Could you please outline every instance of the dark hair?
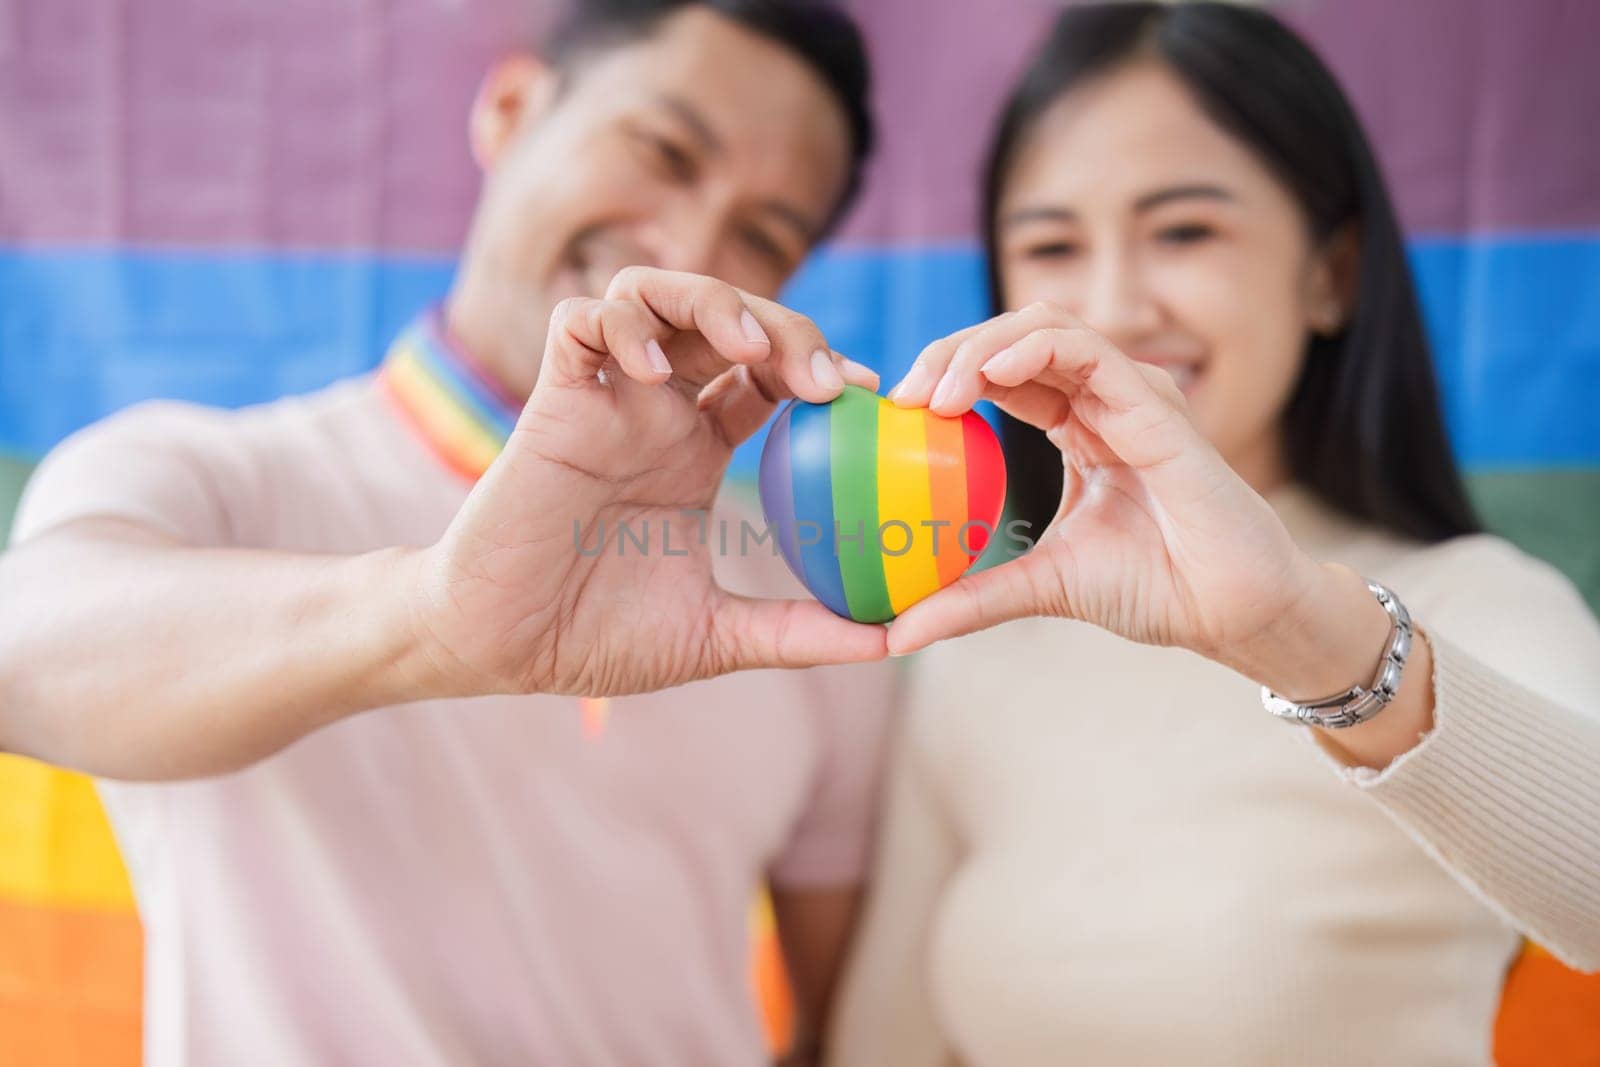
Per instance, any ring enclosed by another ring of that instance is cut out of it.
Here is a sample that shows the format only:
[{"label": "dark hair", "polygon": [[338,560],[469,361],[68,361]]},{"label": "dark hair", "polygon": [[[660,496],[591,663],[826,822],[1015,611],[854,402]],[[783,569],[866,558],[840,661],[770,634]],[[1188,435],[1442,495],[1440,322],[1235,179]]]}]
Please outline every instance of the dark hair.
[{"label": "dark hair", "polygon": [[646,39],[666,17],[690,8],[703,7],[747,29],[780,43],[804,61],[829,88],[846,117],[851,141],[851,159],[847,182],[828,225],[831,229],[852,203],[860,188],[864,167],[874,147],[875,130],[868,104],[869,64],[861,34],[851,16],[824,0],[575,0],[545,39],[543,56],[557,68],[567,70],[589,54]]},{"label": "dark hair", "polygon": [[[1360,271],[1354,307],[1339,335],[1311,338],[1303,370],[1286,409],[1286,446],[1291,475],[1339,510],[1407,536],[1431,542],[1480,530],[1449,446],[1425,333],[1400,231],[1378,166],[1358,119],[1330,71],[1298,36],[1270,14],[1224,2],[1099,4],[1071,9],[1060,16],[1005,107],[985,170],[982,219],[991,303],[1002,310],[995,224],[1001,188],[1020,143],[1039,115],[1068,89],[1125,61],[1150,55],[1178,76],[1212,120],[1250,147],[1295,195],[1319,243],[1353,227],[1359,244]],[[1011,473],[1013,514],[1043,529],[1059,506],[1062,481],[1061,454],[1033,427],[1002,415],[1002,439]]]}]

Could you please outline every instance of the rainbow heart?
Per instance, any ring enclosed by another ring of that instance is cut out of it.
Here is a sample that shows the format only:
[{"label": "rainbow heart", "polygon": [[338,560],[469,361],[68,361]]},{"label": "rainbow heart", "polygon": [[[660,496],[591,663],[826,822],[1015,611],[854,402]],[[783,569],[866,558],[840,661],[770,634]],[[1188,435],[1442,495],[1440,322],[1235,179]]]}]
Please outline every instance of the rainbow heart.
[{"label": "rainbow heart", "polygon": [[782,411],[770,432],[761,457],[759,487],[766,522],[791,570],[822,603],[839,615],[861,622],[884,622],[961,576],[981,553],[999,521],[1005,494],[1005,467],[998,439],[987,423],[974,412],[950,419],[921,408],[902,409],[862,387],[848,386],[840,397],[824,406],[795,400]]}]

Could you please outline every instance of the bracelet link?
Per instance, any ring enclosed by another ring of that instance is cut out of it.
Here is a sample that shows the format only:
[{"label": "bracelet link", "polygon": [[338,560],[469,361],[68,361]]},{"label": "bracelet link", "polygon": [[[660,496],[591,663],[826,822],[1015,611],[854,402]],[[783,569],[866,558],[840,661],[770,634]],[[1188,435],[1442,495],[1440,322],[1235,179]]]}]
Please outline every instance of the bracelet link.
[{"label": "bracelet link", "polygon": [[1369,687],[1353,686],[1347,691],[1304,704],[1298,704],[1276,694],[1264,685],[1261,690],[1263,704],[1267,711],[1280,718],[1304,724],[1338,729],[1356,725],[1374,717],[1391,701],[1399,690],[1412,641],[1412,625],[1409,613],[1392,591],[1368,578],[1367,587],[1390,615],[1392,625],[1376,675]]}]

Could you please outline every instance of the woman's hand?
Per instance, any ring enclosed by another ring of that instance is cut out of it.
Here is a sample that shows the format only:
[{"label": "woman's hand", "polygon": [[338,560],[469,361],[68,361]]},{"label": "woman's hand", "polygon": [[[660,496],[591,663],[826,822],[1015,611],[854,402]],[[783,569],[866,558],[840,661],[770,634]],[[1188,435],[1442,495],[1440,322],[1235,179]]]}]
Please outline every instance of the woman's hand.
[{"label": "woman's hand", "polygon": [[[867,660],[886,654],[883,629],[842,620],[814,601],[755,600],[727,594],[713,581],[707,519],[734,447],[762,425],[779,399],[794,395],[819,403],[836,397],[847,380],[875,389],[876,375],[831,353],[816,326],[798,314],[707,277],[632,267],[618,274],[603,300],[575,299],[561,304],[552,319],[539,378],[505,450],[482,478],[441,542],[421,555],[417,623],[450,691],[506,691],[609,695],[657,689],[734,670]],[[623,526],[647,545],[618,540]]]},{"label": "woman's hand", "polygon": [[1184,397],[1167,371],[1135,362],[1059,307],[1038,303],[929,345],[891,397],[902,406],[926,404],[941,415],[958,415],[983,397],[1043,431],[1062,452],[1065,485],[1060,509],[1028,555],[962,579],[906,611],[890,625],[889,649],[902,654],[939,640],[1026,615],[1052,615],[1086,620],[1137,642],[1185,647],[1234,668],[1295,700],[1317,699],[1370,679],[1388,631],[1387,616],[1352,571],[1318,564],[1297,547],[1271,507],[1237,475],[1190,421]]}]

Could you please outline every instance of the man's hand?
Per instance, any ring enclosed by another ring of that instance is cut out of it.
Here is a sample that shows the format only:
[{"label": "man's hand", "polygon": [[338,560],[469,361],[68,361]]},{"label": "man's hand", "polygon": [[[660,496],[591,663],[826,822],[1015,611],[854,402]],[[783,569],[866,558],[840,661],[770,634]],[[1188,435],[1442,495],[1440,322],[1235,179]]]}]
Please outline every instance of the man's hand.
[{"label": "man's hand", "polygon": [[618,274],[603,300],[568,299],[554,313],[538,382],[503,453],[486,473],[441,541],[416,559],[418,625],[445,693],[505,691],[609,695],[662,688],[735,670],[869,660],[887,654],[883,629],[842,620],[814,601],[761,601],[730,595],[715,584],[704,524],[734,448],[763,425],[778,401],[793,395],[818,403],[836,398],[846,380],[876,388],[875,374],[832,353],[817,328],[801,315],[706,277],[632,267]]},{"label": "man's hand", "polygon": [[[34,531],[31,506],[23,518],[24,546],[0,557],[0,748],[111,778],[176,779],[234,771],[357,711],[432,698],[498,692],[614,694],[660,688],[734,669],[874,659],[885,654],[884,632],[837,618],[814,602],[750,601],[719,590],[699,531],[735,445],[762,425],[778,398],[794,394],[822,402],[838,394],[845,379],[875,386],[873,374],[836,357],[805,318],[705,278],[627,270],[603,300],[569,301],[555,318],[539,381],[504,452],[479,483],[439,543],[426,549],[388,548],[349,557],[202,546],[124,515],[89,513]],[[217,432],[190,424],[162,426],[152,444],[138,422],[46,462],[38,481],[47,497],[151,447],[157,460],[143,476],[170,498],[202,490],[204,475],[159,450],[166,436]],[[649,544],[618,552],[618,525]]]}]

